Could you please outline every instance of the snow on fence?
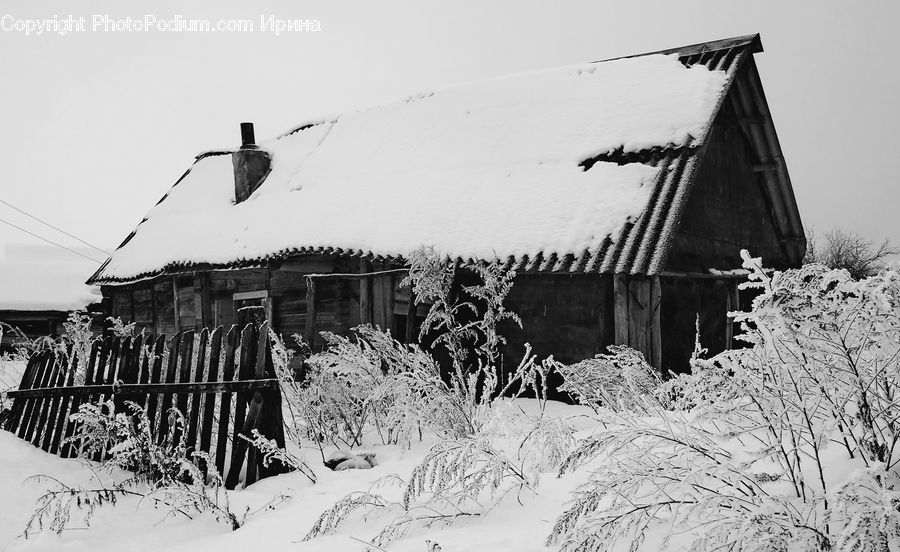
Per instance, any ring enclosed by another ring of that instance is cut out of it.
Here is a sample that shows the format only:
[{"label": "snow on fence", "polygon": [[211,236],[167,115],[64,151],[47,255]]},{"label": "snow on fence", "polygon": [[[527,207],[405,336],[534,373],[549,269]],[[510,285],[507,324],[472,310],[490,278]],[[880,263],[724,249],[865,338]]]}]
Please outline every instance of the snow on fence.
[{"label": "snow on fence", "polygon": [[[284,436],[280,392],[273,366],[267,325],[256,326],[251,324],[241,329],[234,325],[227,332],[221,326],[212,331],[204,329],[197,335],[191,330],[176,333],[169,341],[162,335],[155,339],[148,335],[98,338],[92,344],[87,364],[82,368],[72,351],[45,350],[32,356],[27,365],[18,390],[7,393],[15,401],[3,424],[4,428],[50,453],[70,458],[77,455],[77,444],[71,440],[76,424],[69,418],[83,404],[113,400],[117,412],[126,411],[126,400],[145,408],[158,443],[185,437],[187,450],[207,452],[230,489],[236,487],[243,474],[245,485],[285,470],[279,463],[264,467],[261,456],[239,434],[250,436],[254,428],[284,448]],[[176,406],[184,417],[184,427],[170,427],[169,409]],[[242,471],[246,456],[246,471]]]}]

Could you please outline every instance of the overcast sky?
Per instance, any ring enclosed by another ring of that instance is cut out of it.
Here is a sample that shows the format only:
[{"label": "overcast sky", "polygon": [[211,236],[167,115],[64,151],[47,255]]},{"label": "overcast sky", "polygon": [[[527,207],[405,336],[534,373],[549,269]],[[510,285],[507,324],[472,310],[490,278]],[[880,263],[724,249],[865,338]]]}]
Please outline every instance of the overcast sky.
[{"label": "overcast sky", "polygon": [[[239,145],[239,121],[255,121],[258,140],[273,136],[305,120],[388,101],[447,84],[532,69],[590,61],[759,32],[766,51],[756,57],[804,222],[821,231],[839,226],[878,241],[887,236],[900,245],[900,180],[891,162],[900,150],[900,76],[896,26],[900,18],[900,2],[761,1],[553,2],[496,1],[312,2],[293,1],[189,3],[154,2],[150,8],[123,2],[83,2],[4,2],[0,6],[6,25],[22,19],[85,17],[87,31],[36,36],[0,29],[0,149],[3,153],[0,198],[102,247],[114,248],[202,151]],[[163,21],[174,17],[254,20],[256,31],[243,33],[127,32],[92,30],[93,16],[142,19],[149,15]],[[262,18],[318,20],[322,30],[276,33],[260,30]],[[77,245],[0,203],[0,218],[65,244]],[[35,241],[27,235],[0,223],[0,243]]]}]

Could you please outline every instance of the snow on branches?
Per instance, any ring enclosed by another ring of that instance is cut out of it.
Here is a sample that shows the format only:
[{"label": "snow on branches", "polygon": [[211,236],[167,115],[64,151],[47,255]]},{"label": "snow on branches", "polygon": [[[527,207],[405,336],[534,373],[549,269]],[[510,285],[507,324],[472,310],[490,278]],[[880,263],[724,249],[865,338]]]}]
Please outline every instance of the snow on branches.
[{"label": "snow on branches", "polygon": [[598,430],[582,441],[560,472],[589,468],[592,480],[582,486],[569,509],[560,516],[548,541],[567,551],[605,550],[617,544],[636,550],[648,535],[655,535],[654,546],[664,550],[685,547],[695,550],[890,550],[899,546],[900,501],[897,497],[900,420],[900,273],[888,270],[857,282],[846,272],[813,265],[773,274],[744,252],[744,266],[752,272],[743,287],[759,290],[750,312],[735,314],[749,348],[725,352],[709,360],[694,359],[691,373],[668,381],[655,393],[660,400],[641,400],[639,408],[597,409]]}]

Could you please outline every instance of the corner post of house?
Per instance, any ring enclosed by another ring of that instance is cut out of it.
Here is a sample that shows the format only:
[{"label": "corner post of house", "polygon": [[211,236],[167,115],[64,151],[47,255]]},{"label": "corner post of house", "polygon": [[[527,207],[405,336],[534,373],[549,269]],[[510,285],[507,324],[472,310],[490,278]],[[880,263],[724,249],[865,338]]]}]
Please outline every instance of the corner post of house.
[{"label": "corner post of house", "polygon": [[659,276],[651,276],[651,291],[650,296],[651,302],[650,306],[651,310],[650,323],[650,343],[651,347],[650,364],[658,370],[662,371],[662,347],[661,324],[661,284]]}]

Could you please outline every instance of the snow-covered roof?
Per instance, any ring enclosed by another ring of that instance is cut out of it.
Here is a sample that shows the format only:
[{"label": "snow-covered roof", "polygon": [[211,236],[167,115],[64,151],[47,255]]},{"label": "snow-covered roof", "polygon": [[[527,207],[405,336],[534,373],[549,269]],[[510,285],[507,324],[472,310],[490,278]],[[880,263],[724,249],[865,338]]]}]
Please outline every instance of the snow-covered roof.
[{"label": "snow-covered roof", "polygon": [[[218,268],[259,265],[270,259],[314,251],[396,258],[424,245],[457,259],[528,259],[553,264],[568,258],[568,266],[614,269],[602,253],[626,246],[631,223],[656,206],[660,188],[687,174],[727,88],[737,59],[746,54],[730,46],[692,64],[678,53],[649,55],[542,70],[490,79],[411,96],[405,100],[308,124],[259,146],[272,154],[272,172],[248,200],[236,204],[231,152],[203,154],[90,281],[98,283],[121,282],[199,267]],[[642,162],[622,162],[630,156],[650,159]],[[667,220],[654,222],[661,229]]]},{"label": "snow-covered roof", "polygon": [[[49,254],[42,256],[29,255],[23,248],[10,247],[4,255],[0,254],[0,310],[29,311],[66,311],[82,309],[101,300],[99,288],[83,284],[85,280],[96,269],[97,265],[88,261],[81,261],[74,257],[70,260]],[[32,251],[46,248],[27,248]]]}]

